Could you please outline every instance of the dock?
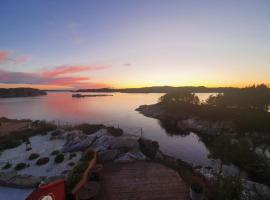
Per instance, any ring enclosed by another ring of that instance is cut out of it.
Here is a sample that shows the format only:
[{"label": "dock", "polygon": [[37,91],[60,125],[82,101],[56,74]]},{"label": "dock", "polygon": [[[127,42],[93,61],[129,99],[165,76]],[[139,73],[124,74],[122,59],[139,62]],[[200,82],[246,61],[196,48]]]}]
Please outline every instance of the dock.
[{"label": "dock", "polygon": [[182,179],[177,172],[165,166],[158,163],[147,161],[139,161],[131,163],[112,163],[104,164],[100,183],[101,189],[98,196],[94,199],[101,200],[188,200],[188,189],[186,185]]}]

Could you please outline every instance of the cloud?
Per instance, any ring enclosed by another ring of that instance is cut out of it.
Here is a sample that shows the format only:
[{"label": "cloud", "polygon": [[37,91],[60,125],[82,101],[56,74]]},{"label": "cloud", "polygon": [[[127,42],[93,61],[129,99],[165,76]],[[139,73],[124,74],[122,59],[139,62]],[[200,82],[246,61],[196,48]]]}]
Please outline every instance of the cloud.
[{"label": "cloud", "polygon": [[0,64],[4,63],[5,62],[9,59],[10,52],[6,51],[0,50]]},{"label": "cloud", "polygon": [[17,57],[14,62],[14,64],[23,64],[29,62],[32,58],[32,57],[27,55],[23,55],[18,57]]},{"label": "cloud", "polygon": [[80,88],[99,87],[103,87],[106,85],[102,83],[96,83],[90,82],[91,78],[84,76],[75,76],[72,74],[87,71],[91,71],[104,69],[107,67],[99,66],[60,66],[53,69],[44,71],[36,73],[20,72],[12,72],[5,70],[0,70],[0,83],[7,84],[22,84],[45,85],[53,85],[69,87],[74,88]]},{"label": "cloud", "polygon": [[65,75],[76,73],[87,71],[93,71],[106,69],[108,67],[102,66],[73,66],[66,65],[62,66],[59,66],[53,69],[49,70],[44,70],[43,75],[49,77],[53,77]]},{"label": "cloud", "polygon": [[0,50],[0,64],[6,63],[8,61],[12,62],[14,64],[23,64],[31,60],[31,56],[25,55],[18,56],[14,58],[11,57],[12,53],[8,51]]}]

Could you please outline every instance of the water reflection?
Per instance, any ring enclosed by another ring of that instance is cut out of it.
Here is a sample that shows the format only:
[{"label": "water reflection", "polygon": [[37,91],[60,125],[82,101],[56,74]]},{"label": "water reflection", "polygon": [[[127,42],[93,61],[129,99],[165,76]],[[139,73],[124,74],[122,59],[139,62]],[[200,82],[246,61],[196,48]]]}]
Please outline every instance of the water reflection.
[{"label": "water reflection", "polygon": [[[71,93],[63,92],[51,92],[46,96],[22,98],[14,98],[0,99],[0,116],[5,116],[11,118],[16,118],[20,119],[25,118],[43,120],[61,120],[62,122],[75,123],[87,122],[92,123],[103,123],[109,125],[119,126],[127,132],[136,135],[140,135],[139,128],[143,128],[143,136],[159,142],[161,150],[170,155],[179,158],[196,165],[207,165],[211,164],[211,160],[207,157],[209,152],[204,144],[195,133],[185,134],[171,127],[170,122],[159,122],[158,120],[144,116],[136,111],[134,110],[141,105],[146,104],[155,104],[162,94],[133,94],[113,93],[114,96],[86,98],[72,98]],[[204,99],[207,94],[203,94]]]}]

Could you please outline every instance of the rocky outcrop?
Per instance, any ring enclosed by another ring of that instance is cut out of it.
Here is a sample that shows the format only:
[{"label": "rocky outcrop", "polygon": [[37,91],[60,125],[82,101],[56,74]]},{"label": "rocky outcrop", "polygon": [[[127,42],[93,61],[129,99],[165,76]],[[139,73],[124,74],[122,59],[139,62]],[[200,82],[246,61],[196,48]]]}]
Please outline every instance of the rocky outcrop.
[{"label": "rocky outcrop", "polygon": [[120,153],[120,150],[114,149],[110,150],[105,150],[98,153],[98,161],[101,162],[114,161]]},{"label": "rocky outcrop", "polygon": [[164,114],[164,110],[163,109],[160,105],[161,104],[155,104],[151,105],[143,105],[139,106],[136,110],[137,111],[144,115],[148,117],[151,117],[159,119],[162,118],[163,114]]}]

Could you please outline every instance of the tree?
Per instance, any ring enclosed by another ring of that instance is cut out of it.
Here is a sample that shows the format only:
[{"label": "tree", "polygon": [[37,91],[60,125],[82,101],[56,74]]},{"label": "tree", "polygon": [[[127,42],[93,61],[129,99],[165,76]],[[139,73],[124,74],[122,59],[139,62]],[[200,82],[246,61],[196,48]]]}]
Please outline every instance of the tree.
[{"label": "tree", "polygon": [[160,97],[159,101],[162,103],[167,104],[167,103],[180,104],[191,104],[198,105],[200,102],[199,98],[193,93],[185,92],[176,91],[174,92],[168,93],[161,97]]}]

